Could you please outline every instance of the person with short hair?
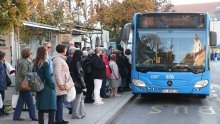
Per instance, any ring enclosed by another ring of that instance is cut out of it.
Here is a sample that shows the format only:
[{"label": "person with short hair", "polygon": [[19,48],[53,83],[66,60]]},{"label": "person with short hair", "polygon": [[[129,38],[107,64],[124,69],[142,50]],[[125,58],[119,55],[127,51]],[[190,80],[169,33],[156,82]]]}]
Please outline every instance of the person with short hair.
[{"label": "person with short hair", "polygon": [[68,53],[69,51],[69,55],[67,56],[65,57],[67,57],[66,61],[68,65],[70,65],[73,55],[76,50],[79,50],[79,48],[71,47],[70,49],[69,47]]},{"label": "person with short hair", "polygon": [[15,91],[19,93],[19,97],[17,103],[14,113],[13,118],[13,120],[17,121],[21,121],[25,120],[20,117],[24,104],[26,104],[28,108],[30,118],[34,121],[38,121],[35,114],[35,108],[33,100],[32,93],[31,91],[24,91],[21,89],[20,88],[21,82],[24,80],[27,73],[32,71],[31,62],[31,53],[32,55],[30,48],[23,48],[21,52],[21,60],[20,58],[17,62],[16,74],[16,78]]},{"label": "person with short hair", "polygon": [[69,56],[70,52],[69,54],[69,49],[72,48],[77,48],[75,46],[75,42],[73,41],[69,41],[67,49],[66,56]]},{"label": "person with short hair", "polygon": [[[6,69],[4,65],[5,59],[5,57],[6,53],[2,51],[0,51],[0,93],[2,97],[2,102],[4,101],[5,95],[5,90],[7,90],[7,86],[6,75]],[[4,104],[2,108],[0,108],[0,117],[3,116],[8,115],[8,113],[6,113],[4,109]]]},{"label": "person with short hair", "polygon": [[100,56],[102,52],[100,47],[98,47],[95,49],[95,53],[97,54],[93,54],[93,55],[91,59],[92,64],[91,68],[92,66],[92,77],[94,80],[94,100],[95,100],[94,104],[99,105],[104,104],[104,103],[101,99],[100,94],[100,90],[102,85],[102,81],[105,75],[105,65],[101,58],[100,57]]},{"label": "person with short hair", "polygon": [[68,47],[71,48],[71,47],[75,47],[75,45],[74,41],[69,41]]},{"label": "person with short hair", "polygon": [[116,53],[117,58],[116,61],[117,66],[118,64],[119,72],[121,77],[122,83],[118,90],[118,92],[122,92],[126,90],[124,89],[128,89],[127,91],[129,91],[129,85],[127,82],[127,77],[128,79],[131,68],[131,64],[130,64],[128,59],[124,54],[123,52],[119,51],[117,55]]},{"label": "person with short hair", "polygon": [[121,96],[119,95],[118,95],[118,91],[117,91],[119,86],[121,85],[121,78],[119,73],[119,69],[118,66],[115,61],[116,61],[116,56],[115,54],[111,54],[110,56],[110,60],[109,64],[112,71],[110,78],[111,82],[112,88],[111,96],[115,97],[116,96]]},{"label": "person with short hair", "polygon": [[85,103],[93,103],[94,101],[93,97],[94,85],[94,81],[92,77],[92,76],[91,72],[92,73],[91,69],[92,71],[91,63],[91,59],[93,55],[94,54],[95,54],[94,50],[92,49],[88,51],[88,56],[84,56],[83,64],[84,74],[84,80],[86,84],[87,91],[85,95],[86,95],[85,99]]},{"label": "person with short hair", "polygon": [[64,98],[66,94],[67,96],[67,90],[73,86],[74,84],[72,79],[70,75],[69,68],[66,62],[66,50],[67,52],[66,46],[62,44],[58,44],[56,47],[56,52],[58,53],[55,53],[52,59],[53,61],[54,72],[54,76],[56,84],[57,105],[56,118],[56,123],[61,124],[66,124],[69,122],[64,120],[63,119],[63,108]]},{"label": "person with short hair", "polygon": [[50,72],[52,78],[53,75],[53,64],[51,55],[50,51],[51,52],[52,47],[50,42],[44,42],[43,45],[46,50],[48,55],[47,56],[47,60],[50,67]]},{"label": "person with short hair", "polygon": [[[130,49],[126,49],[125,52],[125,56],[128,58],[129,62],[128,66],[127,66],[129,71],[128,72],[128,76],[126,78],[126,85],[124,89],[124,91],[131,91],[130,85],[131,81],[131,69],[132,61],[131,50]],[[130,63],[130,67],[129,65]]]}]

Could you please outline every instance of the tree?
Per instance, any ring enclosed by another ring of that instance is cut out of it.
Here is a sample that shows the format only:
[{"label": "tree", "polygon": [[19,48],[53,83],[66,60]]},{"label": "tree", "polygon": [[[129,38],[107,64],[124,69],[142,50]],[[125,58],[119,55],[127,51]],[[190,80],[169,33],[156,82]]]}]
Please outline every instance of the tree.
[{"label": "tree", "polygon": [[0,0],[0,34],[4,32],[7,32],[11,30],[15,27],[16,28],[20,27],[22,25],[22,21],[28,19],[29,13],[28,5],[26,1],[27,0]]},{"label": "tree", "polygon": [[170,4],[166,1],[168,0],[158,0],[160,1],[154,0],[124,0],[122,3],[115,1],[111,3],[108,5],[104,5],[100,3],[96,5],[96,14],[89,19],[92,20],[100,21],[104,29],[108,30],[110,33],[110,38],[120,41],[120,37],[122,33],[123,26],[127,23],[132,21],[132,16],[133,18],[134,13],[141,12],[153,12],[161,10],[162,11],[168,10]]},{"label": "tree", "polygon": [[155,12],[169,12],[172,7],[173,7],[173,5],[170,1],[169,3],[168,0],[157,0],[153,1],[156,2],[154,4],[156,5]]},{"label": "tree", "polygon": [[[75,16],[69,11],[68,4],[69,3],[57,0],[50,0],[46,5],[39,0],[36,0],[29,3],[30,13],[29,21],[34,22],[46,24],[61,28],[65,28],[66,31],[71,31],[71,30],[75,25],[76,24],[72,21]],[[27,43],[30,39],[30,37],[35,36],[40,42],[45,36],[49,36],[49,32],[48,30],[35,28],[29,27],[22,27],[20,36],[22,42]],[[34,29],[34,33],[33,31]]]}]

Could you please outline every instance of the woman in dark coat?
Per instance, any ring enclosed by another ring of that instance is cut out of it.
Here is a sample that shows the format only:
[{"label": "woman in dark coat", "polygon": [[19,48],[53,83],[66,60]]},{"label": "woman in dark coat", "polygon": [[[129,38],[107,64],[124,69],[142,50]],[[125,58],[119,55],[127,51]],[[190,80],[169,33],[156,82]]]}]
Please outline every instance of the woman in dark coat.
[{"label": "woman in dark coat", "polygon": [[119,92],[121,92],[125,90],[125,88],[129,87],[129,84],[125,84],[127,83],[126,79],[128,78],[130,72],[129,71],[131,70],[131,66],[128,59],[124,54],[123,52],[118,52],[116,62],[118,66],[120,75],[121,75],[122,81],[121,87],[118,88]]},{"label": "woman in dark coat", "polygon": [[33,70],[37,71],[42,81],[44,81],[44,88],[42,91],[38,92],[37,91],[36,100],[36,106],[38,110],[38,114],[39,124],[44,124],[44,112],[49,112],[49,115],[48,124],[54,124],[55,113],[56,109],[56,96],[55,85],[52,80],[51,78],[50,71],[50,67],[47,61],[47,53],[45,48],[44,47],[40,47],[37,49],[37,53],[36,58],[34,64]]},{"label": "woman in dark coat", "polygon": [[102,54],[101,48],[97,47],[95,50],[95,53],[97,54],[93,54],[92,59],[91,57],[92,67],[91,65],[92,69],[92,77],[94,80],[94,100],[95,100],[94,104],[99,105],[104,104],[104,103],[101,99],[100,94],[100,90],[102,85],[102,81],[104,77],[106,72],[105,69],[105,65],[101,58],[100,59],[101,52]]},{"label": "woman in dark coat", "polygon": [[89,50],[88,55],[87,57],[84,56],[83,64],[84,76],[84,80],[86,84],[86,88],[87,90],[86,92],[85,103],[93,103],[94,101],[93,97],[94,85],[94,81],[92,77],[91,61],[91,59],[93,55],[94,54],[95,54],[94,50],[90,49],[92,50]]},{"label": "woman in dark coat", "polygon": [[83,54],[82,51],[78,50],[77,49],[74,53],[70,66],[70,73],[73,80],[75,84],[76,92],[76,97],[74,101],[73,100],[72,109],[72,118],[75,119],[80,119],[84,117],[85,117],[84,99],[83,92],[84,91],[86,91],[86,85],[84,81],[84,75],[83,70],[81,64],[81,58]]}]

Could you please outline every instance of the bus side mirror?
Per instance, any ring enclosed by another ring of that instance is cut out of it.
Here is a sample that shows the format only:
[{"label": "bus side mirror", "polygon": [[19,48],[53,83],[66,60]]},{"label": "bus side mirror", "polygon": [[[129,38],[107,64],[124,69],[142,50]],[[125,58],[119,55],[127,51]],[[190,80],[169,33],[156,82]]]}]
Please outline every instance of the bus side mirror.
[{"label": "bus side mirror", "polygon": [[128,41],[129,39],[130,32],[132,24],[131,23],[127,23],[126,25],[125,23],[123,30],[121,38],[122,41]]},{"label": "bus side mirror", "polygon": [[216,46],[217,44],[217,33],[212,31],[209,32],[209,36],[210,40],[209,38],[210,42],[210,46]]}]

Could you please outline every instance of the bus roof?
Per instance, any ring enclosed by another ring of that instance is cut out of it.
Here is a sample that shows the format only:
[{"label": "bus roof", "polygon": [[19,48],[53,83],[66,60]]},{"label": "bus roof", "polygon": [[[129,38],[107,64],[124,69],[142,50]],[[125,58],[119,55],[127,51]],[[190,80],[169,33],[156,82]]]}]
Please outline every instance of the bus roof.
[{"label": "bus roof", "polygon": [[204,14],[204,15],[208,14],[208,12],[204,13],[198,12],[139,12],[135,14],[139,15],[152,14]]}]

